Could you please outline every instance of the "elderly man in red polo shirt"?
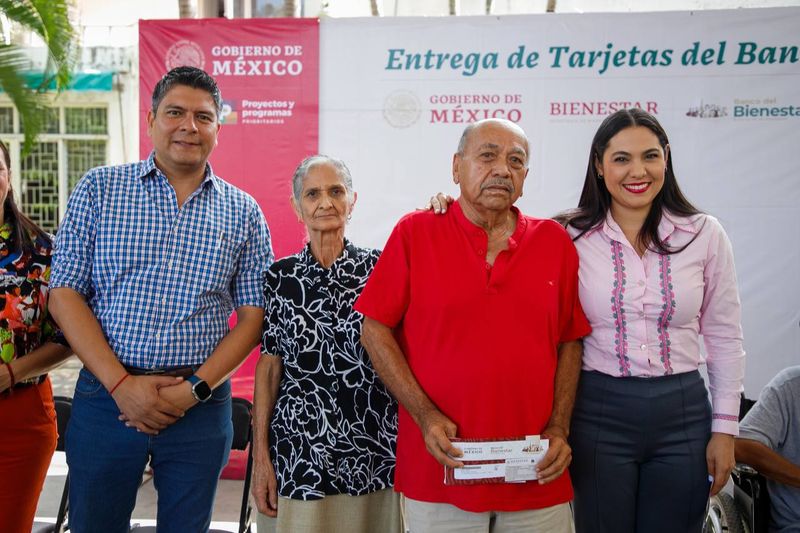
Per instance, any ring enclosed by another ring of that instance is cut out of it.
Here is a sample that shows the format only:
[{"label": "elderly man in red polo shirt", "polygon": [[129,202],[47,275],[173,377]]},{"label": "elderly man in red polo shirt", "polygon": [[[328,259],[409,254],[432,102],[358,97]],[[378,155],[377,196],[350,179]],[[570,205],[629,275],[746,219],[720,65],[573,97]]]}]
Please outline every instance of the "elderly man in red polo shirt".
[{"label": "elderly man in red polo shirt", "polygon": [[[568,234],[556,222],[524,216],[513,204],[520,197],[529,162],[529,143],[523,130],[513,122],[492,119],[470,124],[464,131],[452,164],[454,182],[460,186],[460,196],[444,216],[429,211],[412,213],[399,220],[355,308],[365,315],[362,340],[381,379],[400,402],[395,488],[405,496],[406,520],[411,533],[435,531],[573,531],[569,503],[573,493],[567,469],[572,456],[566,439],[581,362],[581,338],[591,332],[576,295],[578,258]],[[549,441],[549,450],[519,483],[503,466],[490,475],[466,474],[462,443],[451,439],[492,441],[536,435]]]}]

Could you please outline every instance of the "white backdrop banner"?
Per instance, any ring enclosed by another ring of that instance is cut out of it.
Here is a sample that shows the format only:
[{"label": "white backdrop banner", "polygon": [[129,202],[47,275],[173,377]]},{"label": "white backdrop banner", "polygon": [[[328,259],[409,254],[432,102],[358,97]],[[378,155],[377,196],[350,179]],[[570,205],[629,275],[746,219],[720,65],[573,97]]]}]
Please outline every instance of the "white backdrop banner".
[{"label": "white backdrop banner", "polygon": [[638,106],[656,115],[670,135],[675,170],[683,190],[694,204],[721,219],[733,242],[744,309],[743,320],[748,357],[746,389],[751,397],[782,367],[800,363],[800,180],[797,176],[800,145],[800,8],[631,14],[554,14],[506,17],[324,19],[321,27],[320,150],[344,159],[351,168],[359,198],[348,234],[358,244],[381,248],[398,218],[426,201],[436,190],[458,195],[450,176],[451,158],[464,125],[491,116],[517,121],[531,138],[532,166],[518,205],[528,214],[545,218],[576,204],[586,171],[591,138],[603,118],[617,109]]}]

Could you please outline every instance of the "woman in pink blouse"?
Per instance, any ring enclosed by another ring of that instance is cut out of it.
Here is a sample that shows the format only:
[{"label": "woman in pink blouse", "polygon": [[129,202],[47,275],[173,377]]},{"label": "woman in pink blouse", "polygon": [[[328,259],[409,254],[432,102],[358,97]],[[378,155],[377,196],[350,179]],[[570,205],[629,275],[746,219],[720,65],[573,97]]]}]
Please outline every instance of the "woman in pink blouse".
[{"label": "woman in pink blouse", "polygon": [[[583,368],[573,416],[570,442],[574,450],[571,472],[575,490],[575,515],[577,532],[701,532],[707,499],[724,487],[734,463],[733,436],[738,433],[738,409],[744,366],[739,299],[730,242],[717,219],[699,212],[681,193],[674,174],[667,135],[655,117],[637,108],[617,112],[603,120],[592,143],[586,177],[578,207],[560,216],[572,236],[580,257],[580,301],[594,331],[584,339]],[[712,404],[698,370],[702,362],[699,335],[703,335]]]}]

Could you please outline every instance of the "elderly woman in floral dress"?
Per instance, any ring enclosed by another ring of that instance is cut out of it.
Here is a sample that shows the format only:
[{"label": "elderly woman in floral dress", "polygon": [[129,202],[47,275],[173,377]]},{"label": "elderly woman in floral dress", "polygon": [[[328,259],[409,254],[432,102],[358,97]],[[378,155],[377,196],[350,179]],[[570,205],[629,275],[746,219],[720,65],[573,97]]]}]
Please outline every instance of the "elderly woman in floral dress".
[{"label": "elderly woman in floral dress", "polygon": [[398,496],[392,489],[397,418],[396,403],[379,380],[360,341],[363,317],[352,308],[379,256],[379,251],[357,247],[343,236],[356,199],[350,174],[343,161],[319,155],[306,158],[294,172],[292,204],[297,215],[307,228],[309,242],[300,252],[272,264],[265,283],[266,306],[261,357],[256,370],[254,463],[253,494],[260,512],[259,529],[265,528],[269,517],[277,517],[277,531],[400,532]]}]

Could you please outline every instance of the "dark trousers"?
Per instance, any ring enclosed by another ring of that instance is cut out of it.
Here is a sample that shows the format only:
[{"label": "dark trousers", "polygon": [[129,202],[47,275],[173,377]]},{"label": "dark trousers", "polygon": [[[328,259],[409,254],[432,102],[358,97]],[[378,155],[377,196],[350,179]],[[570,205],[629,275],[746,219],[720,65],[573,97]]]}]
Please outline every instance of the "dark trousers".
[{"label": "dark trousers", "polygon": [[710,487],[705,452],[710,437],[711,408],[704,382],[697,371],[655,378],[619,378],[585,370],[581,375],[572,422],[570,441],[573,453],[573,461],[570,470],[575,492],[574,510],[577,533],[697,533],[701,531]]},{"label": "dark trousers", "polygon": [[208,401],[194,406],[180,419],[156,435],[141,434],[118,419],[120,413],[116,403],[97,378],[84,368],[80,373],[76,386],[70,422],[66,436],[66,457],[70,469],[69,508],[70,531],[77,533],[127,533],[143,471],[149,460],[154,472],[153,482],[158,495],[157,532],[200,533],[209,529],[218,477],[228,458],[233,434],[231,418],[231,388],[229,380],[217,387]]}]

